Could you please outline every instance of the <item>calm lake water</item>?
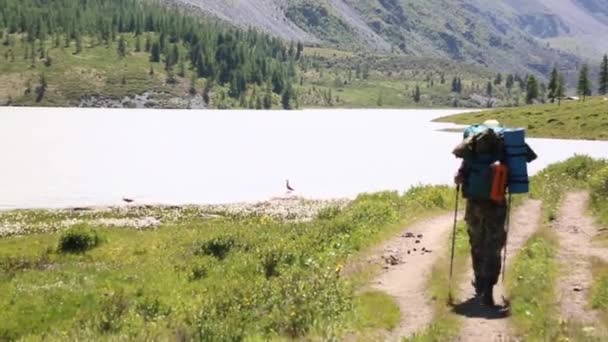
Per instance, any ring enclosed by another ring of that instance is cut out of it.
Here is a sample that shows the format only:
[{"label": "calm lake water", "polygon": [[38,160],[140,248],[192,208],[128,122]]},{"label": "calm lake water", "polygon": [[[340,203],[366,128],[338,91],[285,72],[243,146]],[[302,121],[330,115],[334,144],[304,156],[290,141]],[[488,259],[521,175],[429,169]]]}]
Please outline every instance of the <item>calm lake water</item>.
[{"label": "calm lake water", "polygon": [[[134,198],[139,203],[196,204],[264,200],[285,194],[284,179],[289,179],[299,195],[314,198],[351,197],[362,192],[385,190],[404,190],[415,184],[449,184],[459,163],[451,154],[451,149],[462,139],[460,134],[438,131],[452,125],[431,123],[432,118],[459,112],[452,110],[310,110],[289,112],[275,111],[208,111],[9,108],[0,108],[0,209],[120,204],[122,196]],[[608,157],[608,142],[601,142],[528,139],[541,158],[530,165],[532,174],[551,163],[563,160],[578,153],[599,157]]]}]

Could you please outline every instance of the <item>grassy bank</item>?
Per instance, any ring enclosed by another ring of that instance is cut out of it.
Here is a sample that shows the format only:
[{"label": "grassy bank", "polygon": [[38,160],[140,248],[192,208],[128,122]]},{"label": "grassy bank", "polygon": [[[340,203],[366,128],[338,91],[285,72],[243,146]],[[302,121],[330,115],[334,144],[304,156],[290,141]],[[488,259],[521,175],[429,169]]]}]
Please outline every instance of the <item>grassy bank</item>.
[{"label": "grassy bank", "polygon": [[[558,317],[557,304],[554,289],[555,283],[559,274],[559,266],[556,261],[555,257],[559,244],[554,234],[550,229],[550,222],[556,219],[559,206],[564,194],[570,190],[582,188],[589,188],[590,180],[598,178],[598,172],[606,167],[606,161],[596,160],[583,156],[576,156],[564,162],[551,165],[531,179],[531,196],[542,200],[544,216],[540,232],[530,239],[518,255],[509,274],[508,285],[512,298],[512,313],[517,332],[528,340],[552,340],[569,339],[578,340],[582,337],[589,338],[575,323],[561,324]],[[604,287],[607,283],[600,281],[596,286],[596,293],[607,291]],[[605,205],[606,199],[596,201]]]},{"label": "grassy bank", "polygon": [[[54,340],[75,339],[146,339],[259,340],[296,338],[306,336],[321,339],[336,337],[348,330],[383,328],[395,318],[379,318],[372,313],[385,298],[368,294],[357,298],[352,279],[340,275],[341,265],[351,256],[378,242],[387,231],[409,217],[419,217],[422,213],[449,208],[452,204],[452,191],[446,187],[424,187],[412,189],[403,195],[392,193],[363,195],[344,209],[330,208],[323,210],[315,221],[304,223],[277,221],[265,216],[205,216],[193,215],[167,220],[160,214],[161,225],[155,229],[145,230],[100,227],[93,221],[66,230],[0,239],[0,339],[26,338]],[[22,212],[1,214],[3,225],[12,219],[36,222],[51,220],[53,216]]]},{"label": "grassy bank", "polygon": [[577,139],[608,140],[608,102],[602,97],[592,97],[583,102],[574,101],[564,102],[559,106],[555,104],[536,105],[517,108],[506,108],[475,113],[457,115],[445,117],[437,120],[443,122],[452,122],[460,124],[473,124],[483,122],[489,119],[496,119],[507,126],[527,128],[528,136],[548,138]]}]

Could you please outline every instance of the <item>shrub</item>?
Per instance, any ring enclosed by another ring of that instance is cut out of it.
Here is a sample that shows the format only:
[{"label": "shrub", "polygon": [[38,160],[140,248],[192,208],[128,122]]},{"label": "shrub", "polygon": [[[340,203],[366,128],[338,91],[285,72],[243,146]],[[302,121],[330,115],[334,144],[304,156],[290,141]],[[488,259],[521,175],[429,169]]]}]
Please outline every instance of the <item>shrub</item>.
[{"label": "shrub", "polygon": [[198,248],[195,254],[202,255],[206,255],[215,257],[221,260],[225,258],[231,250],[235,247],[236,243],[235,238],[230,236],[219,236],[203,242],[202,242]]},{"label": "shrub", "polygon": [[590,182],[591,192],[593,197],[595,201],[605,201],[608,197],[608,166],[604,166],[604,167],[598,170],[591,178]]},{"label": "shrub", "polygon": [[60,238],[58,248],[59,252],[66,253],[81,253],[89,250],[97,246],[101,243],[101,238],[96,231],[84,226],[76,226],[63,233]]},{"label": "shrub", "polygon": [[338,206],[330,206],[320,210],[317,215],[317,219],[322,220],[330,220],[338,216],[342,211],[342,209]]},{"label": "shrub", "polygon": [[101,304],[100,313],[97,318],[98,328],[101,333],[112,333],[120,330],[122,325],[123,317],[129,310],[129,303],[127,297],[122,289],[121,289],[108,295]]},{"label": "shrub", "polygon": [[146,298],[137,304],[136,308],[138,313],[143,317],[146,322],[154,321],[158,319],[166,316],[171,313],[171,309],[162,303],[156,298],[154,299],[150,298]]}]

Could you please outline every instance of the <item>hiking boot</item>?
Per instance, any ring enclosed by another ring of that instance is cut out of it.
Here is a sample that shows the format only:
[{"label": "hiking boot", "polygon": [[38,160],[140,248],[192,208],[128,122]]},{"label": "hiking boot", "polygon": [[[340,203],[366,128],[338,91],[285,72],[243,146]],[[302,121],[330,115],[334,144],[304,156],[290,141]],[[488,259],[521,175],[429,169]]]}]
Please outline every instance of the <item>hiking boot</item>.
[{"label": "hiking boot", "polygon": [[482,304],[486,306],[493,307],[495,306],[495,304],[493,296],[493,285],[488,284],[484,290],[483,292],[482,299]]},{"label": "hiking boot", "polygon": [[483,283],[477,279],[472,281],[471,280],[471,285],[474,287],[475,291],[475,297],[481,297],[483,294]]}]

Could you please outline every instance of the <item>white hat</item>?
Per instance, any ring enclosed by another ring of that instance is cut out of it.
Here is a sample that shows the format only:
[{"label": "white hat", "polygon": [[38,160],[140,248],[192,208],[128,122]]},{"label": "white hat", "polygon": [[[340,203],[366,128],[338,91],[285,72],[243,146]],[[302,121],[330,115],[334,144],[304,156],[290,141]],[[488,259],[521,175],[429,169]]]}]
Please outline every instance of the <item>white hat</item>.
[{"label": "white hat", "polygon": [[486,120],[483,124],[488,127],[493,128],[501,127],[502,126],[498,120],[492,119],[490,120]]}]

